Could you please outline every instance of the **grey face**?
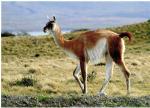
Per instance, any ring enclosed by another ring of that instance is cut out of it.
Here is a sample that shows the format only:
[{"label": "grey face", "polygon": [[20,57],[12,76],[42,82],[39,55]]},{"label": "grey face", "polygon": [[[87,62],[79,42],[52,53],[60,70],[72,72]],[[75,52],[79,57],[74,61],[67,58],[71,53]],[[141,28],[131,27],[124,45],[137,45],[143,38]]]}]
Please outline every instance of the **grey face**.
[{"label": "grey face", "polygon": [[43,29],[43,31],[46,32],[46,30],[53,30],[54,25],[55,21],[55,17],[53,15],[53,20],[49,20],[49,23],[48,21],[46,25]]}]

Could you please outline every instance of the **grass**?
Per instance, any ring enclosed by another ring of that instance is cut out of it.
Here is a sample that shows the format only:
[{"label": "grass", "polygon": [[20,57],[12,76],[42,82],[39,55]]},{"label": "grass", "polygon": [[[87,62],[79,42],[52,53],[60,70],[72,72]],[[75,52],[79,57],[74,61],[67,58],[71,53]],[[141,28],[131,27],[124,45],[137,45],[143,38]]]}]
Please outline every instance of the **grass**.
[{"label": "grass", "polygon": [[[52,107],[78,107],[76,106],[87,107],[91,106],[94,107],[129,107],[145,107],[150,106],[150,102],[148,101],[150,98],[149,96],[137,97],[108,97],[90,96],[75,96],[77,95],[63,96],[52,97],[40,96],[36,97],[28,96],[19,96],[21,97],[15,96],[10,96],[2,95],[2,105],[4,107],[16,106],[17,107]],[[8,101],[3,101],[4,100],[5,100],[8,99]]]},{"label": "grass", "polygon": [[[43,96],[47,97],[68,96],[74,95],[81,96],[82,94],[78,84],[73,77],[73,71],[76,66],[77,62],[78,61],[74,61],[67,56],[65,54],[62,50],[55,45],[51,37],[47,36],[32,37],[30,36],[18,36],[14,37],[3,37],[1,43],[2,41],[2,75],[1,73],[2,79],[2,94],[9,95],[31,95],[37,97]],[[125,37],[126,44],[125,61],[127,66],[131,72],[131,96],[136,97],[150,95],[150,81],[149,76],[150,70],[149,66],[150,66],[150,23],[148,22],[141,23],[132,25],[127,25],[122,27],[112,28],[107,28],[119,33],[123,31],[130,31],[133,35],[133,40],[130,44]],[[88,95],[97,95],[105,77],[105,65],[101,65],[95,66],[89,64],[88,71],[88,78],[89,76],[88,85]],[[124,78],[119,68],[115,64],[113,76],[106,91],[109,96],[126,96],[126,90]],[[36,80],[36,83],[32,84],[32,86],[23,86],[21,81],[25,78]],[[77,31],[79,32],[74,32],[67,34],[65,34],[65,38],[70,39],[85,31]],[[104,60],[101,61],[104,62]]]}]

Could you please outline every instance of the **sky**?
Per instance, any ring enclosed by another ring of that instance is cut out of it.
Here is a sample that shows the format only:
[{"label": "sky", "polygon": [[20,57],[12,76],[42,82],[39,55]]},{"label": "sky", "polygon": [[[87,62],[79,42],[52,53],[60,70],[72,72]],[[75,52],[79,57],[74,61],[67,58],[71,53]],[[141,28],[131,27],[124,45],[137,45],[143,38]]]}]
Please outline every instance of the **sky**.
[{"label": "sky", "polygon": [[47,16],[51,17],[54,16],[56,17],[56,21],[58,22],[62,29],[63,30],[72,30],[86,28],[92,29],[118,26],[136,23],[146,21],[150,18],[150,3],[149,1],[145,2],[135,2],[137,1],[131,2],[129,1],[127,2],[96,2],[53,2],[43,1],[21,2],[18,1],[14,2],[9,1],[5,2],[1,2],[2,6],[2,20],[1,18],[2,24],[2,32],[5,31],[15,32],[13,31],[21,32],[19,31],[27,32],[38,31],[42,31],[42,29],[45,25],[48,20]]}]

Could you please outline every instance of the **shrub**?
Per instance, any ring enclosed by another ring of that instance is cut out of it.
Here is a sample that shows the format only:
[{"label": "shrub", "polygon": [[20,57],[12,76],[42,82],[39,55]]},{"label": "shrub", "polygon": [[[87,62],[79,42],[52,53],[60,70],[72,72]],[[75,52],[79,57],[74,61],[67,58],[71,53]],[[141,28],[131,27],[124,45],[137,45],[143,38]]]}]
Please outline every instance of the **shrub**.
[{"label": "shrub", "polygon": [[41,55],[39,54],[35,54],[34,57],[39,57]]},{"label": "shrub", "polygon": [[148,20],[146,21],[150,23],[150,19]]},{"label": "shrub", "polygon": [[28,64],[24,64],[24,67],[29,67],[29,65]]},{"label": "shrub", "polygon": [[92,82],[96,77],[97,73],[94,71],[93,70],[91,74],[90,72],[87,76],[87,81]]},{"label": "shrub", "polygon": [[32,68],[30,70],[29,68],[29,73],[31,73],[32,74],[37,72],[37,70]]},{"label": "shrub", "polygon": [[1,37],[8,37],[15,36],[15,34],[8,32],[3,32],[1,35]]},{"label": "shrub", "polygon": [[35,80],[31,77],[24,77],[20,80],[14,81],[16,82],[12,85],[23,86],[28,86],[26,87],[30,86],[34,86],[34,84],[38,81]]}]

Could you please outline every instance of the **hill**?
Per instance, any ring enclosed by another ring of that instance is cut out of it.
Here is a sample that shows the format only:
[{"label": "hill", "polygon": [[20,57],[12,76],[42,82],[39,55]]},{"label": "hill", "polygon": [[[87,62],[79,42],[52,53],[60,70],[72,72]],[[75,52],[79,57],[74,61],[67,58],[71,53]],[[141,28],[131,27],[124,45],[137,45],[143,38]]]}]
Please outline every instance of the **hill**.
[{"label": "hill", "polygon": [[[62,56],[64,56],[64,53],[58,48],[57,48],[53,42],[52,38],[48,36],[30,37],[32,36],[24,37],[26,36],[21,37],[19,36],[15,36],[17,37],[7,38],[3,38],[2,41],[2,55],[15,55],[21,57],[32,57],[35,55],[33,54],[40,53],[42,57],[43,56],[48,56],[55,57],[50,55],[53,55],[55,52],[58,58],[60,54]],[[125,31],[131,32],[133,35],[133,40],[132,44],[129,44],[129,46],[132,46],[137,44],[141,45],[141,42],[146,41],[150,38],[150,33],[149,28],[150,30],[150,26],[149,22],[146,22],[137,24],[130,25],[126,25],[121,27],[113,28],[106,28],[113,31],[114,31],[118,33]],[[73,32],[66,34],[65,33],[65,38],[67,38],[71,39],[83,32],[85,31]],[[148,46],[147,44],[146,46]],[[32,49],[32,53],[31,51]]]},{"label": "hill", "polygon": [[[65,55],[65,54],[60,48],[56,47],[51,37],[49,36],[32,37],[30,36],[17,36],[15,37],[2,37],[2,72],[1,77],[2,75],[2,96],[3,94],[2,100],[5,104],[10,100],[9,96],[12,97],[18,96],[19,97],[22,95],[24,96],[28,96],[30,95],[36,98],[51,97],[55,100],[61,101],[56,97],[64,97],[62,100],[67,96],[73,96],[72,99],[75,99],[74,95],[78,96],[82,98],[81,91],[78,85],[71,74],[76,66],[77,62],[78,61],[74,61]],[[145,22],[137,24],[129,25],[115,28],[106,28],[114,31],[118,33],[125,31],[131,32],[133,35],[133,40],[130,44],[126,40],[126,46],[125,61],[128,67],[131,72],[131,102],[134,97],[139,97],[141,101],[136,101],[143,103],[142,99],[146,99],[146,103],[143,105],[139,104],[129,105],[132,106],[149,106],[149,100],[148,100],[150,93],[150,81],[149,77],[150,67],[149,69],[150,61],[150,22]],[[94,65],[89,64],[88,73],[89,78],[88,81],[88,93],[87,97],[93,96],[97,95],[97,94],[105,76],[105,64],[103,59],[102,61],[104,65],[92,66]],[[112,78],[106,91],[108,96],[112,96],[117,98],[117,96],[124,97],[126,93],[126,87],[125,89],[124,79],[117,65],[115,65],[114,69],[114,73]],[[67,34],[65,34],[65,38],[71,39],[85,31],[77,31],[79,32],[74,32]],[[90,100],[90,98],[84,98],[82,106],[86,103],[89,105],[87,100]],[[118,104],[115,105],[120,107],[122,103]],[[13,103],[13,106],[17,106],[17,103]],[[146,98],[140,98],[142,96],[146,96]],[[93,77],[93,71],[96,74]],[[126,97],[122,99],[129,100]],[[47,100],[43,101],[47,103]],[[57,104],[62,104],[61,102]],[[19,99],[21,98],[14,98]]]}]

